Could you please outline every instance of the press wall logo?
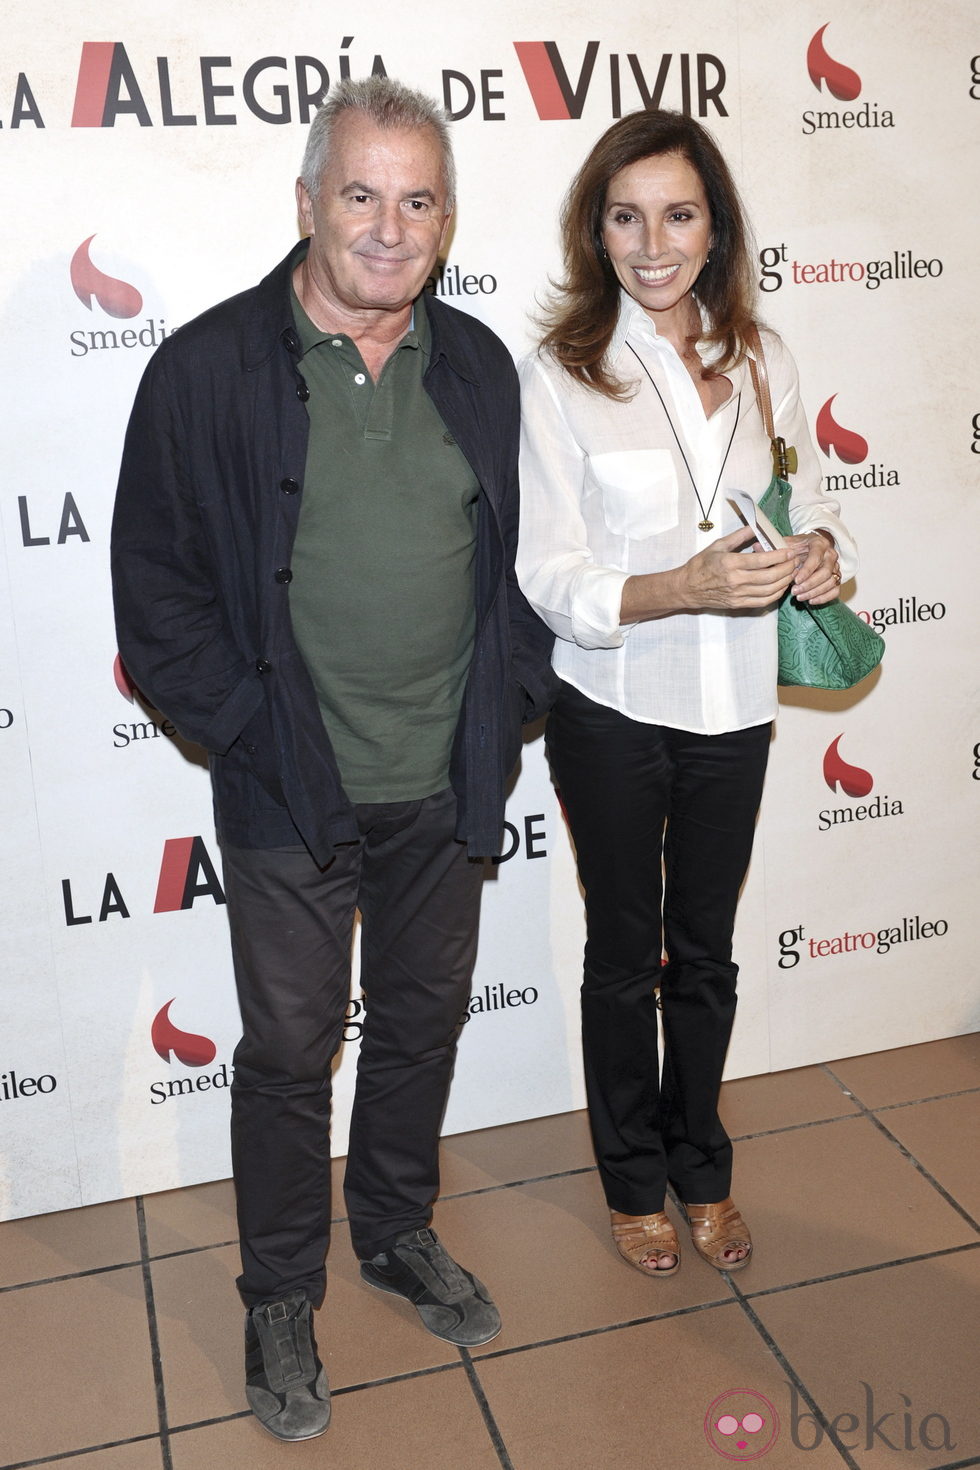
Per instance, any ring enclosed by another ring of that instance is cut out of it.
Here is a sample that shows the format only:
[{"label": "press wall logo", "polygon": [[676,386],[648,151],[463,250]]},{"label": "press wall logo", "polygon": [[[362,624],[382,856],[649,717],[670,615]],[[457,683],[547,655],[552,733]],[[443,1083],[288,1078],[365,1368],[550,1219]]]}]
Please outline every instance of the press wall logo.
[{"label": "press wall logo", "polygon": [[[38,94],[24,71],[6,89],[0,81],[0,126],[46,128],[45,115],[72,128],[206,128],[244,124],[307,125],[334,81],[353,76],[388,75],[388,62],[370,43],[343,36],[335,65],[312,55],[263,55],[242,66],[230,54],[151,56],[119,39],[83,42],[72,103],[67,95]],[[438,58],[438,70],[417,79],[423,89],[440,95],[450,120],[505,121],[519,99],[523,116],[528,94],[540,122],[580,120],[588,104],[615,119],[638,108],[670,107],[698,117],[729,116],[723,99],[728,70],[722,58],[711,52],[606,51],[598,39],[572,51],[554,40],[520,40],[485,58],[488,64],[462,71],[446,56]],[[397,60],[393,71],[399,76],[404,68]]]},{"label": "press wall logo", "polygon": [[12,1069],[0,1073],[0,1102],[5,1103],[49,1095],[55,1091],[58,1085],[56,1077],[52,1074],[42,1074],[37,1077],[19,1073]]},{"label": "press wall logo", "polygon": [[[150,1037],[154,1052],[171,1066],[176,1062],[187,1068],[201,1069],[210,1065],[218,1054],[215,1043],[207,1036],[178,1028],[170,1018],[170,1010],[177,1000],[174,996],[159,1010],[151,1025]],[[158,1105],[168,1100],[230,1087],[231,1077],[227,1065],[223,1062],[212,1074],[202,1073],[194,1077],[178,1077],[152,1083],[149,1090],[152,1105]]]},{"label": "press wall logo", "polygon": [[893,915],[883,927],[876,921],[860,928],[833,935],[813,936],[802,923],[779,932],[777,965],[781,969],[795,968],[803,957],[815,959],[865,952],[887,955],[895,946],[946,936],[949,925],[945,919],[925,920],[916,915],[902,915],[897,921]]},{"label": "press wall logo", "polygon": [[856,615],[882,635],[887,629],[897,626],[941,621],[946,618],[947,608],[943,602],[920,601],[915,594],[907,596],[900,596],[895,604],[870,610],[854,609]]},{"label": "press wall logo", "polygon": [[943,262],[939,257],[925,258],[916,257],[912,248],[893,249],[889,256],[866,261],[838,259],[836,254],[825,260],[804,262],[796,258],[790,259],[788,244],[767,246],[759,251],[760,270],[759,289],[767,293],[780,289],[788,273],[793,284],[807,287],[814,286],[861,284],[868,290],[876,290],[885,283],[935,278],[943,274]]},{"label": "press wall logo", "polygon": [[467,271],[461,265],[441,263],[425,283],[425,289],[431,294],[441,298],[450,298],[464,296],[491,295],[496,292],[498,283],[496,277],[489,272],[477,273]]},{"label": "press wall logo", "polygon": [[874,787],[874,779],[869,771],[846,761],[839,751],[840,743],[843,738],[843,732],[828,747],[824,754],[822,767],[824,782],[833,793],[839,792],[861,803],[858,805],[821,810],[818,822],[819,830],[826,831],[833,827],[868,820],[904,814],[901,801],[877,794],[872,801],[866,804],[863,799],[870,795]]},{"label": "press wall logo", "polygon": [[[509,988],[502,982],[482,986],[479,991],[474,991],[461,1018],[461,1023],[465,1023],[477,1016],[535,1004],[540,994],[535,987]],[[359,996],[351,998],[346,1009],[341,1039],[347,1044],[356,1044],[360,1042],[367,1022],[368,1010],[366,997],[363,992]]]},{"label": "press wall logo", "polygon": [[[190,910],[198,900],[207,898],[220,907],[227,902],[218,874],[203,837],[196,835],[165,840],[159,871],[153,914],[170,913]],[[66,925],[70,927],[91,924],[94,918],[93,912],[83,912],[83,906],[94,911],[94,896],[99,892],[99,879],[85,878],[77,881],[67,877],[61,880],[62,896]],[[108,871],[103,879],[97,922],[107,922],[111,916],[129,920],[131,911],[115,874]]]},{"label": "press wall logo", "polygon": [[[91,245],[97,234],[92,234],[82,241],[73,254],[69,268],[69,279],[75,295],[85,308],[95,316],[96,311],[115,320],[133,320],[144,310],[144,298],[136,286],[103,270],[91,260]],[[80,359],[98,351],[157,347],[169,331],[164,320],[147,315],[142,318],[140,325],[122,329],[104,327],[73,330],[69,335],[70,355]]]},{"label": "press wall logo", "polygon": [[[824,89],[838,101],[846,103],[856,102],[862,92],[862,79],[856,70],[832,56],[828,51],[823,37],[829,26],[825,23],[812,37],[807,48],[806,65],[809,78],[818,92],[823,93]],[[866,101],[856,109],[806,110],[802,115],[802,133],[809,135],[822,130],[884,128],[895,127],[893,113],[875,103]]]},{"label": "press wall logo", "polygon": [[117,318],[133,318],[142,310],[143,298],[139,291],[131,284],[106,274],[92,263],[89,246],[95,238],[95,233],[83,241],[75,251],[70,264],[70,275],[71,283],[77,297],[88,310],[92,310],[93,298],[107,315]]},{"label": "press wall logo", "polygon": [[170,1018],[170,1009],[177,998],[173,997],[160,1010],[154,1018],[151,1028],[151,1042],[156,1053],[169,1064],[175,1059],[186,1066],[195,1067],[205,1066],[215,1059],[217,1049],[214,1042],[206,1036],[179,1029]]},{"label": "press wall logo", "polygon": [[[862,464],[868,459],[869,442],[856,430],[841,423],[833,408],[838,395],[834,393],[821,407],[816,418],[815,431],[817,442],[824,455],[830,460],[836,459],[847,465]],[[901,484],[897,470],[873,461],[867,469],[850,473],[828,473],[824,479],[824,486],[828,493],[838,493],[848,489],[869,488],[887,488]]]},{"label": "press wall logo", "polygon": [[[115,748],[127,748],[133,745],[144,745],[148,742],[164,737],[174,739],[178,733],[176,727],[158,711],[154,711],[160,718],[135,721],[121,721],[112,726],[113,744]],[[113,678],[117,690],[128,703],[135,706],[138,694],[142,704],[149,705],[137,689],[118,652],[113,665]]]},{"label": "press wall logo", "polygon": [[[723,117],[728,115],[721,96],[727,80],[726,68],[720,58],[710,53],[662,53],[657,57],[610,52],[600,67],[601,83],[596,78],[596,90],[607,94],[610,115],[617,119],[624,113],[623,82],[632,83],[636,96],[626,98],[625,109],[674,107],[688,115],[709,116],[709,108]],[[514,41],[514,48],[540,121],[562,121],[581,118],[592,87],[601,49],[600,41],[588,41],[573,82],[568,63],[556,41]]]}]

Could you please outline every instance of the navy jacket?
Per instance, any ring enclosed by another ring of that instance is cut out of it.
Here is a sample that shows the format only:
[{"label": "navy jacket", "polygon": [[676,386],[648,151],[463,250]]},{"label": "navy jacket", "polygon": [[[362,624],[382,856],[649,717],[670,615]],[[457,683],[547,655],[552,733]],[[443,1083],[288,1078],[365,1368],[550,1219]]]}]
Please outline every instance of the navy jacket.
[{"label": "navy jacket", "polygon": [[[188,738],[209,751],[218,831],[232,846],[269,847],[305,842],[318,863],[329,861],[333,845],[359,836],[310,679],[292,634],[288,603],[289,563],[300,511],[308,435],[307,399],[289,293],[292,271],[307,246],[303,241],[259,285],[211,309],[167,338],[152,357],[140,385],[127,431],[112,528],[112,568],[119,648],[128,672],[144,695]],[[549,660],[553,637],[526,603],[515,579],[519,397],[514,367],[506,348],[486,326],[430,296],[431,356],[423,383],[480,483],[475,560],[476,636],[451,758],[450,778],[459,800],[458,832],[474,857],[500,852],[505,782],[520,749],[520,725],[545,712],[556,688]]]}]

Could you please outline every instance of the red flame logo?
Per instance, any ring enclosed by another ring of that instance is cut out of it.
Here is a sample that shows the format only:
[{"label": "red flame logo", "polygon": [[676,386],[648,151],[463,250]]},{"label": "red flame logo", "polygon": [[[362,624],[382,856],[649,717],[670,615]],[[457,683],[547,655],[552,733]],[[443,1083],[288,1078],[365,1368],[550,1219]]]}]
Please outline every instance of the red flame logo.
[{"label": "red flame logo", "polygon": [[113,675],[115,684],[119,692],[131,703],[133,702],[135,686],[124,665],[120,654],[117,653],[113,666]]},{"label": "red flame logo", "polygon": [[871,792],[874,783],[872,775],[867,771],[847,763],[839,753],[839,742],[844,736],[840,735],[828,746],[823,759],[823,773],[826,784],[835,793],[839,787],[847,795],[853,798],[865,797]]},{"label": "red flame logo", "polygon": [[174,997],[155,1016],[151,1029],[151,1039],[154,1049],[161,1058],[169,1063],[172,1059],[171,1055],[186,1066],[199,1067],[209,1064],[216,1056],[216,1045],[206,1036],[185,1032],[175,1027],[168,1016]]},{"label": "red flame logo", "polygon": [[816,422],[816,436],[821,449],[828,458],[833,450],[842,462],[849,464],[861,463],[867,458],[869,446],[863,436],[838,424],[832,415],[831,406],[837,395],[835,394],[823,405],[818,414]]},{"label": "red flame logo", "polygon": [[87,309],[92,310],[92,296],[108,315],[117,318],[131,318],[139,314],[143,306],[143,299],[139,291],[128,283],[103,273],[91,261],[88,250],[94,235],[89,237],[77,248],[70,265],[70,277],[75,294]]},{"label": "red flame logo", "polygon": [[860,77],[855,71],[830,57],[824,47],[822,37],[828,25],[824,25],[813,36],[808,46],[806,61],[810,79],[818,91],[822,91],[822,83],[826,82],[828,91],[837,99],[843,101],[852,101],[859,96],[862,84]]}]

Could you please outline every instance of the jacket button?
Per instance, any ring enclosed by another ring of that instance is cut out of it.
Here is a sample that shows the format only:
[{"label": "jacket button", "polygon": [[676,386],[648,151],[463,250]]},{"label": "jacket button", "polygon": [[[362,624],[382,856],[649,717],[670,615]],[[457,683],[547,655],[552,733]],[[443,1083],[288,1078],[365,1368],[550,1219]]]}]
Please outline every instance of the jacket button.
[{"label": "jacket button", "polygon": [[252,755],[256,754],[256,746],[250,743],[245,745],[245,750],[247,754]]},{"label": "jacket button", "polygon": [[306,402],[310,396],[310,391],[305,382],[300,382],[296,388],[296,397],[302,402]]},{"label": "jacket button", "polygon": [[274,576],[275,581],[280,584],[287,584],[291,582],[293,575],[290,568],[281,567],[276,570]]},{"label": "jacket button", "polygon": [[301,346],[300,338],[294,328],[286,328],[281,335],[281,340],[284,346],[292,353],[297,353]]},{"label": "jacket button", "polygon": [[271,662],[264,658],[258,658],[255,664],[256,671],[261,675],[267,674],[272,671],[272,666]]},{"label": "jacket button", "polygon": [[283,493],[290,495],[297,493],[300,488],[299,484],[294,478],[286,477],[280,483],[280,488]]}]

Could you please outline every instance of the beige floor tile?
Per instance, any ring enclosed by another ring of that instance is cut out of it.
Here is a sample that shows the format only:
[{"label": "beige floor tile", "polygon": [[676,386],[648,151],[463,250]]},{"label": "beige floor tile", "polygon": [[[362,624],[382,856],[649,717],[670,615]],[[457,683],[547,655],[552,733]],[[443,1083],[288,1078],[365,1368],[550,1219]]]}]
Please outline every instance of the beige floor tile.
[{"label": "beige floor tile", "polygon": [[593,1168],[595,1163],[586,1112],[579,1111],[443,1138],[441,1148],[442,1196],[584,1168]]},{"label": "beige floor tile", "polygon": [[325,1436],[307,1443],[279,1444],[249,1418],[172,1436],[171,1442],[174,1470],[286,1470],[329,1466],[331,1470],[498,1470],[500,1464],[461,1366],[454,1370],[334,1396],[332,1422]]},{"label": "beige floor tile", "polygon": [[977,1168],[977,1141],[980,1137],[980,1091],[948,1098],[892,1109],[883,1114],[882,1121],[963,1208],[976,1219],[980,1219],[980,1173]]},{"label": "beige floor tile", "polygon": [[175,1425],[221,1416],[247,1409],[243,1386],[243,1312],[234,1282],[240,1266],[236,1247],[226,1247],[155,1261],[151,1269],[169,1423]]},{"label": "beige floor tile", "polygon": [[855,1114],[858,1106],[845,1095],[838,1084],[820,1067],[806,1067],[725,1082],[721,1088],[720,1114],[726,1129],[733,1138],[755,1133]]},{"label": "beige floor tile", "polygon": [[231,1180],[222,1180],[144,1196],[144,1205],[148,1246],[152,1256],[204,1246],[218,1245],[237,1240],[238,1230],[235,1209],[234,1187]]},{"label": "beige floor tile", "polygon": [[745,1292],[969,1243],[976,1237],[968,1226],[869,1119],[859,1117],[744,1141],[736,1147],[734,1194],[754,1235],[755,1253],[752,1264],[738,1276],[739,1287]]},{"label": "beige floor tile", "polygon": [[501,1335],[479,1353],[558,1337],[697,1304],[728,1299],[732,1294],[721,1277],[687,1250],[682,1271],[668,1280],[650,1280],[623,1262],[612,1245],[606,1208],[594,1173],[550,1180],[472,1197],[443,1201],[437,1212],[437,1225],[452,1254],[487,1283],[500,1309],[504,1325]]},{"label": "beige floor tile", "polygon": [[[236,1248],[221,1248],[153,1262],[152,1270],[165,1385],[170,1422],[178,1426],[247,1409],[243,1384],[243,1312],[234,1283],[240,1267]],[[457,1349],[430,1336],[423,1328],[413,1307],[361,1283],[345,1229],[337,1228],[330,1254],[330,1276],[325,1306],[317,1316],[315,1329],[320,1353],[333,1388],[400,1375],[460,1360]]]},{"label": "beige floor tile", "polygon": [[[829,1419],[851,1415],[838,1424],[844,1441],[862,1470],[914,1469],[980,1461],[980,1402],[976,1390],[976,1328],[980,1281],[980,1249],[756,1298],[753,1307]],[[890,1448],[872,1431],[872,1448],[868,1449],[868,1389],[869,1384],[874,1406],[872,1424],[888,1413],[893,1415],[880,1426],[895,1448]],[[803,1421],[796,1432],[801,1444],[809,1444],[816,1435],[812,1422]],[[942,1416],[948,1423],[950,1448],[927,1448],[923,1441],[941,1447],[945,1431],[939,1417],[922,1424],[927,1415]]]},{"label": "beige floor tile", "polygon": [[[73,1457],[67,1463],[75,1470],[110,1470],[162,1470],[162,1447],[158,1438],[112,1447]],[[63,1470],[64,1462],[57,1462],[51,1470]]]},{"label": "beige floor tile", "polygon": [[[4,1343],[3,1371],[0,1375],[0,1441],[3,1463],[15,1463],[157,1432],[158,1423],[142,1274],[139,1269],[127,1269],[25,1288],[0,1294],[0,1341]],[[41,1401],[42,1385],[70,1385],[70,1392],[46,1393]]]},{"label": "beige floor tile", "polygon": [[140,1250],[135,1204],[131,1199],[0,1223],[0,1286],[14,1285],[139,1260]]},{"label": "beige floor tile", "polygon": [[874,1108],[936,1096],[980,1086],[980,1032],[967,1035],[831,1062],[829,1068],[867,1107]]},{"label": "beige floor tile", "polygon": [[[614,1467],[634,1467],[638,1470],[720,1470],[728,1461],[709,1443],[704,1426],[710,1407],[721,1399],[716,1416],[737,1404],[767,1419],[765,1425],[746,1440],[746,1451],[758,1454],[770,1440],[775,1426],[770,1405],[781,1422],[774,1441],[763,1459],[766,1470],[800,1470],[800,1460],[782,1425],[791,1401],[780,1367],[738,1306],[730,1304],[670,1319],[626,1328],[478,1362],[477,1369],[492,1412],[516,1470],[610,1470]],[[837,1452],[824,1446],[805,1458],[808,1470],[841,1470]],[[714,1414],[709,1421],[717,1441],[732,1450],[733,1439],[720,1437]],[[747,1392],[733,1398],[736,1388]]]}]

